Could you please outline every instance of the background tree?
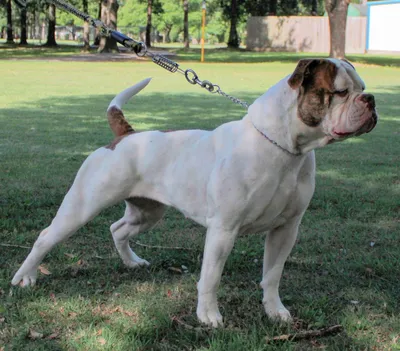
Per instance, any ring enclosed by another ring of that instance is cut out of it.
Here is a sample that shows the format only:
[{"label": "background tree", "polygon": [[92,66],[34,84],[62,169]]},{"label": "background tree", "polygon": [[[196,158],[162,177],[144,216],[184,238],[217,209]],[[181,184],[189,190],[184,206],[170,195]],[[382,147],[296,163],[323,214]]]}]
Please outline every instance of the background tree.
[{"label": "background tree", "polygon": [[[249,0],[245,2],[245,8],[246,12],[253,16],[258,16],[275,15],[276,13],[276,0],[265,1],[265,0]],[[275,3],[274,11],[271,11],[271,3]]]},{"label": "background tree", "polygon": [[56,40],[55,37],[56,15],[56,8],[54,4],[50,4],[48,7],[48,23],[47,40],[45,44],[44,45],[49,47],[53,47],[57,46]]},{"label": "background tree", "polygon": [[318,1],[316,0],[312,0],[311,3],[311,15],[316,16],[318,15]]},{"label": "background tree", "polygon": [[[96,32],[95,37],[93,45],[97,46],[100,45],[101,35],[98,29],[96,27],[95,34]],[[102,0],[100,0],[98,1],[97,12],[97,19],[101,20],[102,8]]]},{"label": "background tree", "polygon": [[229,48],[239,48],[240,42],[240,40],[237,31],[237,24],[239,15],[238,10],[238,0],[231,0],[230,13],[230,27],[228,43],[227,44]]},{"label": "background tree", "polygon": [[146,30],[145,43],[148,48],[152,47],[151,46],[151,41],[152,23],[152,10],[153,0],[148,0],[147,3],[147,19]]},{"label": "background tree", "polygon": [[[84,44],[83,49],[86,51],[88,51],[90,47],[89,38],[89,25],[88,21],[84,21],[83,30],[83,42]],[[83,10],[84,13],[88,13],[88,0],[82,0],[82,4]]]},{"label": "background tree", "polygon": [[13,36],[13,31],[12,12],[12,7],[11,0],[7,0],[6,6],[7,16],[7,38],[6,43],[8,44],[12,44],[14,43]]},{"label": "background tree", "polygon": [[246,13],[255,16],[278,15],[276,16],[299,15],[323,15],[324,0],[280,0],[279,2],[276,0],[271,0],[267,1],[263,0],[244,0],[244,6]]},{"label": "background tree", "polygon": [[188,20],[189,8],[189,0],[183,0],[184,19],[183,20],[183,34],[184,48],[189,48],[189,24]]},{"label": "background tree", "polygon": [[271,0],[269,1],[269,5],[268,9],[269,15],[271,15],[276,16],[277,14],[277,0]]},{"label": "background tree", "polygon": [[[173,40],[177,40],[178,35],[182,29],[182,8],[179,1],[161,0],[160,4],[160,8],[156,17],[157,28],[163,35],[163,42],[169,43]],[[174,31],[174,36],[175,37],[171,38],[172,31]]]},{"label": "background tree", "polygon": [[[238,33],[238,28],[239,22],[243,16],[246,12],[244,4],[246,0],[220,0],[219,2],[222,9],[223,15],[223,19],[229,23],[229,36],[227,42],[228,48],[239,48],[240,43],[240,39]],[[252,1],[248,0],[246,1]]]},{"label": "background tree", "polygon": [[15,4],[18,6],[20,13],[20,30],[21,32],[19,45],[26,45],[28,44],[27,39],[27,5],[26,3],[21,1],[22,0],[14,0]]},{"label": "background tree", "polygon": [[[101,17],[102,22],[108,27],[115,30],[117,29],[117,15],[119,6],[117,0],[102,0]],[[114,52],[118,52],[117,42],[113,38],[107,37],[102,36],[100,42],[98,51],[102,53]]]},{"label": "background tree", "polygon": [[20,21],[21,33],[19,45],[26,45],[28,44],[27,39],[27,10],[25,6],[21,6],[23,7],[20,7]]},{"label": "background tree", "polygon": [[330,57],[339,58],[344,58],[345,54],[345,43],[347,15],[349,0],[325,0],[325,7],[328,14],[329,19],[330,31]]},{"label": "background tree", "polygon": [[[145,30],[147,18],[147,2],[140,0],[127,0],[121,7],[118,12],[118,22],[119,26],[125,30],[125,34],[134,36],[134,40],[140,36],[141,32]],[[144,37],[140,40],[144,41]]]}]

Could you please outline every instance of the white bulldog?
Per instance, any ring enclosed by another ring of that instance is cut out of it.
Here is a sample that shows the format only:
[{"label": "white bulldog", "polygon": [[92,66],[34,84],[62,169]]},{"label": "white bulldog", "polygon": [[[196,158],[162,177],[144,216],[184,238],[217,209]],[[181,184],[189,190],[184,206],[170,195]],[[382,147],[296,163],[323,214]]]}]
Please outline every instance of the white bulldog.
[{"label": "white bulldog", "polygon": [[278,289],[284,264],[295,242],[299,225],[314,193],[315,159],[313,149],[371,131],[377,123],[374,96],[363,93],[365,86],[352,65],[346,61],[329,59],[306,59],[299,62],[293,74],[280,81],[252,104],[243,119],[221,125],[213,131],[195,130],[168,132],[152,131],[135,133],[124,117],[120,107],[149,83],[149,78],[115,96],[108,109],[109,123],[117,138],[108,146],[98,149],[85,160],[50,226],[42,231],[25,261],[13,278],[12,284],[26,286],[35,284],[38,265],[47,253],[57,244],[65,240],[104,209],[121,201],[126,201],[125,215],[110,227],[116,247],[124,263],[131,268],[150,264],[135,254],[130,247],[129,239],[154,226],[163,215],[166,206],[173,206],[185,215],[207,228],[207,233],[198,292],[197,316],[202,323],[216,327],[223,324],[216,295],[224,265],[238,235],[243,233],[266,232],[262,285],[264,293],[263,302],[268,317],[284,321],[291,321],[291,315],[281,302]]}]

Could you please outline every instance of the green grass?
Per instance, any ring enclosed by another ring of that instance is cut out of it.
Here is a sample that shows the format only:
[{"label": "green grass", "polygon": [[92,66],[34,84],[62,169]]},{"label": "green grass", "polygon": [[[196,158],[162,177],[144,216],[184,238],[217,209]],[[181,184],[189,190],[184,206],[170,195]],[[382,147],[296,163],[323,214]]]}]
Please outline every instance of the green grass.
[{"label": "green grass", "polygon": [[[39,274],[38,285],[29,290],[9,286],[12,276],[28,253],[25,248],[0,246],[0,349],[10,350],[307,350],[322,348],[329,350],[400,350],[400,262],[399,258],[400,236],[399,200],[400,192],[400,121],[399,117],[400,69],[387,67],[366,67],[360,64],[357,69],[375,96],[380,114],[379,124],[371,134],[317,150],[317,190],[301,227],[301,236],[286,265],[281,285],[281,297],[296,318],[296,324],[288,326],[274,324],[265,317],[261,302],[262,292],[258,285],[261,278],[263,245],[263,235],[255,234],[239,238],[224,270],[219,297],[227,327],[217,330],[199,328],[195,318],[196,290],[205,230],[171,209],[156,228],[138,238],[141,243],[165,246],[181,246],[192,250],[166,250],[137,247],[137,253],[153,263],[149,269],[132,271],[124,267],[115,250],[108,227],[123,215],[122,203],[105,211],[45,258],[44,264],[52,275]],[[127,117],[137,129],[213,128],[224,122],[241,118],[245,111],[225,99],[188,84],[181,75],[169,73],[150,63],[142,62],[125,63],[21,61],[1,61],[2,70],[0,104],[0,244],[31,246],[42,228],[49,224],[82,162],[90,152],[110,142],[112,136],[105,119],[105,109],[115,94],[131,84],[149,76],[155,77],[152,83],[125,108]],[[210,63],[186,63],[202,78],[219,84],[224,91],[250,102],[294,68],[294,63]],[[266,345],[265,338],[299,330],[315,329],[339,323],[345,327],[343,333],[314,340]],[[186,265],[190,273],[177,274],[168,268]],[[173,320],[177,318],[195,328],[189,329]],[[36,340],[29,336],[30,330],[42,334]]]}]

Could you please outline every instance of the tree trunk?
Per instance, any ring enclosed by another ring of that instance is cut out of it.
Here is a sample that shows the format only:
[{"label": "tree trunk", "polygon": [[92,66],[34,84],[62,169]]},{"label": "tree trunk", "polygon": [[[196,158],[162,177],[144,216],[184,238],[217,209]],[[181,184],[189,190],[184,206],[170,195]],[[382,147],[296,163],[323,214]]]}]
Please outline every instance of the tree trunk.
[{"label": "tree trunk", "polygon": [[237,0],[231,0],[231,5],[230,24],[230,28],[229,39],[227,44],[229,48],[238,48],[239,46],[239,39],[237,31],[237,23],[238,15]]},{"label": "tree trunk", "polygon": [[164,35],[163,42],[166,43],[170,43],[171,41],[170,34],[172,29],[172,25],[166,25]]},{"label": "tree trunk", "polygon": [[35,39],[35,27],[36,19],[35,10],[33,10],[31,14],[31,19],[29,29],[30,27],[29,33],[30,39]]},{"label": "tree trunk", "polygon": [[147,21],[146,30],[145,43],[148,48],[152,47],[151,46],[151,38],[152,20],[152,0],[148,0],[147,15]]},{"label": "tree trunk", "polygon": [[8,44],[12,44],[14,43],[13,36],[12,16],[12,9],[11,0],[7,0],[6,9],[7,7],[7,39],[6,43]]},{"label": "tree trunk", "polygon": [[55,37],[56,15],[56,9],[55,5],[51,4],[49,6],[48,19],[48,23],[47,42],[43,45],[50,47],[58,46],[57,45]]},{"label": "tree trunk", "polygon": [[40,15],[40,11],[38,14],[35,9],[35,39],[39,39],[40,41],[42,40],[41,31]]},{"label": "tree trunk", "polygon": [[[84,23],[83,30],[83,43],[84,43],[83,47],[84,51],[89,51],[90,46],[89,39],[89,24],[86,20]],[[82,3],[83,7],[83,11],[84,13],[88,13],[88,0],[83,0]]]},{"label": "tree trunk", "polygon": [[183,0],[184,18],[183,24],[184,42],[184,48],[189,48],[189,25],[188,21],[189,5],[189,0]]},{"label": "tree trunk", "polygon": [[[115,30],[117,29],[117,13],[119,6],[117,0],[102,0],[102,8],[101,19],[104,24],[108,27]],[[112,38],[102,36],[100,43],[98,51],[102,53],[117,52],[119,51],[117,46],[117,42]]]},{"label": "tree trunk", "polygon": [[312,0],[311,5],[311,15],[313,16],[317,16],[318,14],[318,1],[316,0]]},{"label": "tree trunk", "polygon": [[20,12],[20,16],[21,16],[20,20],[21,30],[21,35],[19,45],[26,45],[28,44],[27,39],[27,14],[26,7],[21,7]]},{"label": "tree trunk", "polygon": [[[98,29],[96,27],[95,32],[95,36],[93,45],[98,46],[100,44],[101,36]],[[97,19],[101,20],[102,6],[102,0],[100,0],[98,3],[98,14]]]},{"label": "tree trunk", "polygon": [[329,19],[330,31],[330,52],[329,56],[334,58],[338,58],[340,59],[345,57],[345,49],[346,39],[345,41],[346,32],[347,12],[349,3],[348,0],[326,0],[325,4]]},{"label": "tree trunk", "polygon": [[275,16],[277,12],[277,0],[270,0],[269,5],[269,9],[268,14],[271,16]]}]

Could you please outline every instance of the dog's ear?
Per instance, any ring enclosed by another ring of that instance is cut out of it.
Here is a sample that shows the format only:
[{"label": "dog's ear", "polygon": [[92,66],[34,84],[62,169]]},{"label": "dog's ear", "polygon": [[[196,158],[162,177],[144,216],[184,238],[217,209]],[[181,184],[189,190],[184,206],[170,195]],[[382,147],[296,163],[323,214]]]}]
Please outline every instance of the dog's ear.
[{"label": "dog's ear", "polygon": [[344,62],[345,62],[350,66],[356,71],[356,70],[352,63],[345,59],[340,59]]},{"label": "dog's ear", "polygon": [[319,64],[320,64],[322,60],[314,59],[303,59],[298,62],[298,63],[295,70],[290,77],[288,81],[289,86],[293,89],[297,89],[301,86],[303,82],[305,77],[311,73],[313,68],[314,68]]}]

